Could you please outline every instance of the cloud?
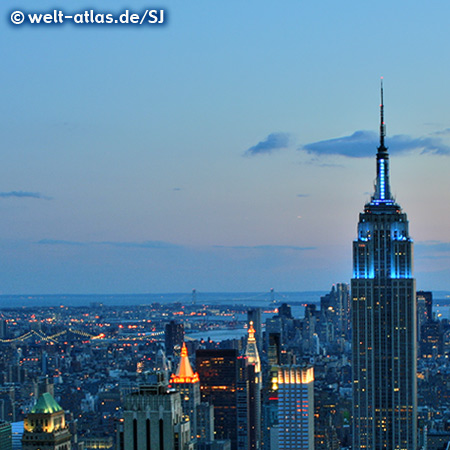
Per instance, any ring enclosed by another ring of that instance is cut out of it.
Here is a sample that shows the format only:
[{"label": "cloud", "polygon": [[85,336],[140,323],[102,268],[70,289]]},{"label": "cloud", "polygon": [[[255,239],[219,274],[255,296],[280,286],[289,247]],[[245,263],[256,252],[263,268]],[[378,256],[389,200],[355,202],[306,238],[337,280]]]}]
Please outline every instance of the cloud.
[{"label": "cloud", "polygon": [[15,191],[10,191],[8,192],[0,192],[0,198],[29,198],[40,199],[51,200],[52,198],[37,192]]},{"label": "cloud", "polygon": [[450,252],[450,242],[434,241],[424,241],[416,243],[415,242],[415,247],[420,249],[421,250],[430,250],[434,252]]},{"label": "cloud", "polygon": [[297,194],[297,197],[300,198],[305,198],[310,197],[310,194]]},{"label": "cloud", "polygon": [[231,246],[215,245],[214,248],[228,249],[247,250],[293,250],[297,251],[312,250],[316,249],[316,247],[302,247],[298,246],[280,245],[268,245],[246,246]]},{"label": "cloud", "polygon": [[[361,130],[353,133],[352,135],[315,142],[304,145],[298,149],[314,155],[338,155],[346,157],[354,158],[373,157],[379,144],[379,138],[376,132]],[[402,154],[414,150],[420,150],[424,153],[443,155],[450,155],[450,146],[446,145],[439,136],[447,134],[445,129],[441,132],[436,132],[428,136],[414,138],[407,135],[396,135],[386,139],[386,143],[389,148],[390,153],[397,154]]]},{"label": "cloud", "polygon": [[162,249],[169,249],[180,248],[180,246],[169,242],[159,241],[154,241],[132,242],[124,242],[106,241],[104,242],[99,242],[98,245],[107,245],[115,247],[141,248]]},{"label": "cloud", "polygon": [[443,135],[449,135],[450,133],[450,128],[446,128],[446,129],[435,131],[430,134],[440,136]]},{"label": "cloud", "polygon": [[321,159],[317,157],[313,157],[309,160],[300,162],[299,164],[311,165],[316,167],[327,168],[342,168],[346,167],[342,164],[330,163],[325,163],[320,160]]},{"label": "cloud", "polygon": [[253,156],[261,154],[269,154],[275,151],[289,147],[290,137],[290,133],[275,132],[268,135],[266,139],[262,141],[246,150],[243,156]]},{"label": "cloud", "polygon": [[450,242],[439,241],[435,240],[431,240],[427,241],[423,241],[414,243],[415,251],[415,255],[420,259],[442,260],[443,259],[448,260],[450,257]]},{"label": "cloud", "polygon": [[49,245],[56,245],[79,246],[106,246],[128,248],[135,248],[158,249],[171,249],[180,248],[180,246],[176,244],[171,243],[162,241],[154,241],[132,242],[110,241],[101,241],[95,242],[89,241],[85,242],[81,241],[58,240],[50,239],[43,239],[37,242],[38,244]]},{"label": "cloud", "polygon": [[60,245],[77,246],[81,246],[88,245],[88,243],[75,241],[61,240],[47,239],[43,239],[37,242],[38,244],[49,245]]}]

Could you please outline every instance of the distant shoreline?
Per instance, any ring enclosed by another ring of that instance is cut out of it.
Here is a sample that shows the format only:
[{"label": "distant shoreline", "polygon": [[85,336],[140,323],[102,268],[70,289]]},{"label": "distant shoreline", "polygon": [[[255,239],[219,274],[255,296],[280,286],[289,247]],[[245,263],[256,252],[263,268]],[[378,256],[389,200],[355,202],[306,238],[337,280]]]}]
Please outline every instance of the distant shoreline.
[{"label": "distant shoreline", "polygon": [[[100,304],[107,306],[141,306],[150,305],[155,303],[166,304],[180,303],[192,305],[193,298],[192,293],[159,293],[153,294],[44,294],[0,295],[0,309],[9,309],[33,307],[47,307],[64,306],[73,307],[96,306]],[[245,305],[252,306],[268,306],[272,304],[270,292],[197,292],[195,298],[195,304]],[[320,297],[330,291],[312,291],[274,292],[274,304],[288,303],[292,305],[301,305],[309,303],[320,303]],[[450,291],[433,291],[433,304],[443,306],[450,306]]]},{"label": "distant shoreline", "polygon": [[[188,304],[193,304],[193,298],[192,293],[157,293],[155,294],[70,294],[0,295],[0,309],[9,308],[36,307],[73,306],[71,307],[92,306],[99,304],[111,306],[150,305],[154,303],[167,304],[179,303]],[[272,305],[271,292],[197,292],[195,298],[195,304],[228,304],[232,305],[245,304],[251,306],[261,306]],[[274,292],[274,304],[289,303],[295,304],[314,303],[320,303],[320,297],[330,291],[301,291],[297,292]]]}]

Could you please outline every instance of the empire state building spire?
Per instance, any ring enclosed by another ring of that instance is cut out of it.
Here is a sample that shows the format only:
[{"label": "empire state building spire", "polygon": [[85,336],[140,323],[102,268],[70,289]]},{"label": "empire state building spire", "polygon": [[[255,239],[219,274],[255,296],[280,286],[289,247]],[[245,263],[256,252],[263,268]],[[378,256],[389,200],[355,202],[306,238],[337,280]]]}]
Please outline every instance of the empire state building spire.
[{"label": "empire state building spire", "polygon": [[383,78],[381,78],[381,94],[380,115],[380,146],[377,150],[384,149],[384,151],[388,151],[387,150],[384,145],[384,140],[386,132],[386,129],[384,119],[384,109],[383,88]]},{"label": "empire state building spire", "polygon": [[378,204],[383,203],[393,203],[393,199],[390,192],[389,173],[389,156],[388,149],[385,145],[385,139],[386,129],[384,119],[384,110],[383,87],[383,78],[381,78],[381,93],[380,116],[380,144],[377,150],[377,174],[375,192],[372,198],[372,203]]}]

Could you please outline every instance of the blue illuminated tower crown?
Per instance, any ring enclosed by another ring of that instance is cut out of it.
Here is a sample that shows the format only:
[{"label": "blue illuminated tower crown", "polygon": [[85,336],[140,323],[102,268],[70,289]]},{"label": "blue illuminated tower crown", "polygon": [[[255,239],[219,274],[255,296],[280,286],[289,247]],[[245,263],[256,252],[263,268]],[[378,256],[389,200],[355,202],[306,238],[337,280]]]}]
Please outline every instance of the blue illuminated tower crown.
[{"label": "blue illuminated tower crown", "polygon": [[377,149],[376,159],[377,167],[375,190],[370,202],[365,205],[364,212],[360,214],[360,218],[358,226],[358,238],[354,243],[353,253],[354,257],[354,273],[353,278],[358,279],[363,278],[367,279],[380,278],[412,278],[412,241],[409,236],[407,216],[395,201],[391,193],[389,178],[389,156],[388,149],[385,145],[385,131],[383,93],[383,84],[381,84],[380,127],[380,144]]}]

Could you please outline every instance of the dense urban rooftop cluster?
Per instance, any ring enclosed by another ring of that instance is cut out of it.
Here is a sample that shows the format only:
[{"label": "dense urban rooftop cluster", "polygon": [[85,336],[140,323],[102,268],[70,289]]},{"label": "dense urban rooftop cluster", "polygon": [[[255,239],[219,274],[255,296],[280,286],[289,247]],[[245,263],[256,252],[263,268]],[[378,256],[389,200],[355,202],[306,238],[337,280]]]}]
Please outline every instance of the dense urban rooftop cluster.
[{"label": "dense urban rooftop cluster", "polygon": [[[261,364],[260,420],[262,424],[260,445],[270,449],[270,430],[279,425],[273,411],[279,406],[279,384],[274,391],[274,367],[314,367],[314,396],[308,411],[314,419],[313,444],[315,449],[343,449],[351,446],[351,395],[352,389],[349,293],[347,284],[339,284],[315,303],[296,306],[303,314],[297,318],[289,305],[273,301],[262,307],[203,305],[194,303],[113,307],[97,303],[82,307],[7,308],[2,310],[0,325],[0,420],[13,423],[22,422],[32,412],[40,395],[49,392],[65,412],[65,420],[71,435],[72,449],[108,448],[120,450],[120,438],[126,412],[127,397],[146,385],[150,386],[158,383],[156,374],[163,374],[168,389],[182,391],[183,384],[176,381],[177,372],[193,382],[199,382],[203,400],[209,400],[215,414],[215,438],[225,449],[227,440],[239,449],[239,435],[234,436],[222,426],[210,397],[205,399],[209,374],[200,366],[221,351],[233,351],[230,361],[235,361],[239,373],[239,357],[248,357],[248,330],[251,321],[251,332]],[[420,330],[418,373],[420,438],[427,436],[429,449],[432,442],[450,439],[450,386],[447,381],[449,375],[450,327],[448,319],[437,319],[433,314],[429,293],[418,293],[418,322]],[[233,388],[235,409],[239,411],[239,377]],[[207,336],[215,333],[229,337],[219,341]],[[196,440],[197,448],[207,448]],[[224,392],[229,388],[224,380]],[[198,435],[191,430],[192,439]]]}]

